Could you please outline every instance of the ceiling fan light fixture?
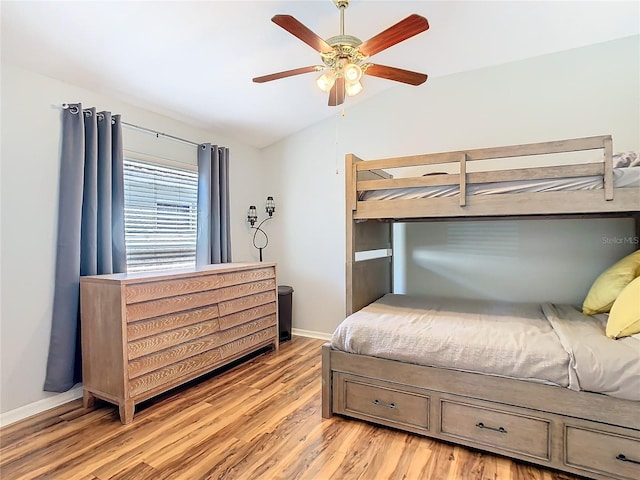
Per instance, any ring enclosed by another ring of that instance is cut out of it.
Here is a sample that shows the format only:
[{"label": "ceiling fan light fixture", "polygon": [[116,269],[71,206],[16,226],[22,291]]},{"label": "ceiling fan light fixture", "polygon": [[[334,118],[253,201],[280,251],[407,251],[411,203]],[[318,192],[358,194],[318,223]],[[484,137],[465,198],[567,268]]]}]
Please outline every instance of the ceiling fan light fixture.
[{"label": "ceiling fan light fixture", "polygon": [[316,82],[319,88],[323,91],[328,93],[331,89],[335,83],[336,77],[336,73],[332,70],[327,72],[326,72],[319,77]]},{"label": "ceiling fan light fixture", "polygon": [[358,82],[361,78],[363,73],[361,67],[354,63],[350,63],[344,66],[344,77],[347,82]]},{"label": "ceiling fan light fixture", "polygon": [[347,95],[351,97],[356,95],[360,93],[363,89],[363,88],[362,84],[358,81],[354,81],[356,82],[345,82],[345,91]]},{"label": "ceiling fan light fixture", "polygon": [[344,13],[351,0],[331,0],[340,11],[340,34],[324,40],[291,15],[279,14],[272,17],[272,22],[296,37],[319,53],[323,65],[319,65],[299,68],[253,78],[254,82],[261,83],[307,73],[325,71],[315,81],[322,91],[329,93],[328,106],[332,107],[344,103],[345,95],[354,96],[364,90],[360,81],[363,75],[372,76],[416,86],[427,81],[427,75],[398,68],[364,62],[369,58],[428,29],[429,25],[427,19],[417,14],[412,14],[364,42],[355,36],[344,34]]}]

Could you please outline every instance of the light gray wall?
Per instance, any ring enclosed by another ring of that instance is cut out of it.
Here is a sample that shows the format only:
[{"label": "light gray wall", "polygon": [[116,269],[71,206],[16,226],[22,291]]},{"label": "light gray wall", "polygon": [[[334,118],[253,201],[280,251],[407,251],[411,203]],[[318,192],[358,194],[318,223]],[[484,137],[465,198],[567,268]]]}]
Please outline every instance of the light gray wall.
[{"label": "light gray wall", "polygon": [[404,261],[396,261],[394,290],[398,293],[410,293],[457,297],[529,302],[545,301],[581,305],[588,290],[598,274],[637,246],[633,243],[634,227],[632,220],[609,219],[565,220],[536,220],[485,222],[434,222],[426,224],[403,224],[396,226],[396,248]]},{"label": "light gray wall", "polygon": [[[51,320],[55,253],[59,170],[60,104],[76,102],[121,114],[125,121],[198,142],[212,142],[230,147],[230,178],[233,256],[234,260],[252,260],[256,257],[245,222],[247,205],[266,196],[261,171],[260,152],[237,141],[212,132],[208,132],[141,109],[123,102],[3,63],[2,67],[1,148],[1,301],[0,401],[1,413],[53,396],[42,391],[44,379]],[[124,147],[128,149],[156,155],[175,161],[196,164],[196,148],[124,128]]]},{"label": "light gray wall", "polygon": [[[422,87],[396,86],[373,99],[352,106],[347,98],[342,116],[340,107],[333,117],[264,150],[271,174],[270,183],[281,205],[278,229],[269,255],[280,264],[280,280],[294,287],[293,327],[329,334],[344,317],[345,222],[343,157],[350,152],[364,159],[524,143],[612,133],[615,150],[640,150],[640,111],[640,36],[633,37],[441,78],[431,78]],[[427,254],[452,248],[446,238],[446,224],[412,224],[400,251],[401,287],[411,291],[434,292],[442,295],[579,303],[589,283],[605,266],[634,247],[627,244],[606,243],[601,236],[627,237],[633,234],[631,223],[623,220],[589,221],[585,222],[511,222],[516,228],[508,259],[494,251],[436,257],[439,263],[425,260]],[[483,227],[496,230],[505,226],[493,221]],[[365,83],[385,80],[366,78]],[[470,285],[481,280],[483,285]]]}]

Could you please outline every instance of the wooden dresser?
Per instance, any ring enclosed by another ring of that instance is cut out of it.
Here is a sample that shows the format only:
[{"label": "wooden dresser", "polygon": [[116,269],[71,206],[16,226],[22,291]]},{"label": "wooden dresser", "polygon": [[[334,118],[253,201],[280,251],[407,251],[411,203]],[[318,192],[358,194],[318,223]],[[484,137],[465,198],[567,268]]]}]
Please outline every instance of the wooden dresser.
[{"label": "wooden dresser", "polygon": [[277,285],[275,263],[229,263],[207,266],[202,268],[148,273],[89,276],[80,278],[84,406],[91,406],[96,397],[119,405],[121,422],[126,424],[132,421],[136,404],[268,345],[278,348]]}]

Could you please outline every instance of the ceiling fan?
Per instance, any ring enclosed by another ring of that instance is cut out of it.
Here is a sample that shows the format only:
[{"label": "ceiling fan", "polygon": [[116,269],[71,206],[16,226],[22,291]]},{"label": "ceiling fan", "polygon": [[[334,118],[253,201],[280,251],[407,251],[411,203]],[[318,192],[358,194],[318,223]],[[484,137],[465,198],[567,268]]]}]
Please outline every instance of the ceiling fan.
[{"label": "ceiling fan", "polygon": [[288,15],[276,15],[270,20],[307,44],[320,53],[323,65],[309,66],[253,78],[253,82],[261,83],[306,73],[325,71],[317,80],[318,87],[329,94],[328,106],[335,106],[344,103],[345,94],[353,96],[361,92],[363,88],[360,80],[363,74],[418,86],[427,80],[426,74],[365,62],[368,58],[396,44],[427,30],[429,26],[427,19],[417,14],[413,14],[364,42],[356,37],[344,34],[344,11],[349,5],[349,0],[331,0],[340,11],[340,34],[325,41],[292,16]]}]

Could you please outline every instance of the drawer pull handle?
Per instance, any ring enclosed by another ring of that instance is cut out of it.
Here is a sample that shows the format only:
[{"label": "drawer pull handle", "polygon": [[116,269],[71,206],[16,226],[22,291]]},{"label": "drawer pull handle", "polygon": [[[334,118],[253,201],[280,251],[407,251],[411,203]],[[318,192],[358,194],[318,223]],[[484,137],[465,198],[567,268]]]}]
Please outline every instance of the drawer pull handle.
[{"label": "drawer pull handle", "polygon": [[480,422],[476,424],[476,428],[483,429],[491,430],[503,434],[507,434],[507,430],[502,427],[497,428],[484,425],[482,422]]},{"label": "drawer pull handle", "polygon": [[616,457],[616,459],[624,462],[628,462],[640,465],[640,461],[631,459],[626,457],[624,454],[618,454]]},{"label": "drawer pull handle", "polygon": [[376,399],[372,401],[372,404],[379,406],[380,406],[391,409],[395,409],[396,407],[395,403],[391,403],[387,404]]}]

